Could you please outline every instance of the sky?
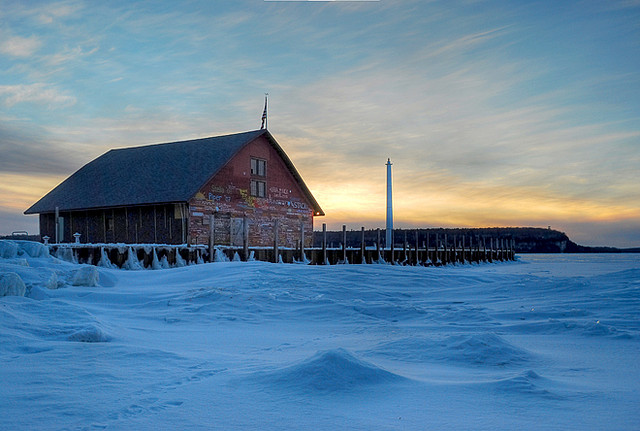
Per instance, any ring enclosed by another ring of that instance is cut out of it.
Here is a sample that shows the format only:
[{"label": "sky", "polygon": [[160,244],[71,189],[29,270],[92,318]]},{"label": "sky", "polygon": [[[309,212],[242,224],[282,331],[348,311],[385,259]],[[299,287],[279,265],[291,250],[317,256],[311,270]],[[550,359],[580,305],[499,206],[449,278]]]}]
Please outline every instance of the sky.
[{"label": "sky", "polygon": [[255,130],[260,127],[265,92],[269,93],[268,128],[298,169],[327,216],[316,219],[316,227],[326,222],[329,229],[384,227],[386,211],[386,160],[393,162],[394,227],[439,227],[552,226],[582,245],[640,246],[640,0],[580,1],[428,1],[424,0],[336,1],[95,1],[25,2],[0,0],[0,235],[19,230],[38,233],[37,216],[22,215],[26,209],[80,167],[110,149]]}]

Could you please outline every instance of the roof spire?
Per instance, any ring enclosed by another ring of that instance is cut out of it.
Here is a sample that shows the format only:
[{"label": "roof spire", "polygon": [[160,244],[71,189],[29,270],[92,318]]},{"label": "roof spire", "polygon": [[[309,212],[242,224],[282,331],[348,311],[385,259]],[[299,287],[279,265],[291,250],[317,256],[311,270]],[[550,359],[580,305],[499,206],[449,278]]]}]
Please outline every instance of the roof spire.
[{"label": "roof spire", "polygon": [[269,93],[265,93],[265,101],[264,108],[262,116],[262,123],[260,129],[266,129],[267,127],[268,122],[267,119],[267,100]]}]

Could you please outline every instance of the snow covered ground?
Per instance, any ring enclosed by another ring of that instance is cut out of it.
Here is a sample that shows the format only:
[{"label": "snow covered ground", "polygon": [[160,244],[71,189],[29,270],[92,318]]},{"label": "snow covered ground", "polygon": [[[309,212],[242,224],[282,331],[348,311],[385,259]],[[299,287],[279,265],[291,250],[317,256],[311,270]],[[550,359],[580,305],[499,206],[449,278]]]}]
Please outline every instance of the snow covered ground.
[{"label": "snow covered ground", "polygon": [[169,269],[130,271],[77,265],[53,258],[33,245],[0,246],[0,272],[5,288],[22,280],[26,296],[0,296],[0,430],[108,429],[113,430],[209,429],[276,430],[438,430],[451,429],[496,430],[638,430],[640,421],[640,256],[631,254],[585,255],[523,255],[518,262],[435,268],[370,265],[316,266],[228,262]]}]

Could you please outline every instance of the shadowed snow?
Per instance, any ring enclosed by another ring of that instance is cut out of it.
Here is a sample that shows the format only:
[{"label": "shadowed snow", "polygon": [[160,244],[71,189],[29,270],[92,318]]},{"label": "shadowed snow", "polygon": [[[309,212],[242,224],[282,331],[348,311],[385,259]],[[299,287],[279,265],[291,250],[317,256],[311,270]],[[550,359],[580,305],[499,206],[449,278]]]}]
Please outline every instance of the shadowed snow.
[{"label": "shadowed snow", "polygon": [[132,255],[129,270],[79,265],[50,256],[37,245],[0,243],[0,274],[15,274],[25,284],[24,296],[0,296],[0,429],[130,429],[143,430],[174,429],[277,430],[326,429],[381,430],[407,429],[636,430],[640,419],[637,406],[640,377],[637,365],[640,349],[640,263],[637,255],[523,256],[520,262],[435,268],[370,265],[307,266],[249,262],[221,262],[155,270],[143,269]]},{"label": "shadowed snow", "polygon": [[298,363],[293,364],[280,369],[259,374],[255,377],[255,381],[280,389],[286,388],[304,392],[337,392],[359,390],[364,389],[372,385],[378,385],[405,379],[404,378],[358,358],[341,348],[332,350],[319,352],[312,357]]}]

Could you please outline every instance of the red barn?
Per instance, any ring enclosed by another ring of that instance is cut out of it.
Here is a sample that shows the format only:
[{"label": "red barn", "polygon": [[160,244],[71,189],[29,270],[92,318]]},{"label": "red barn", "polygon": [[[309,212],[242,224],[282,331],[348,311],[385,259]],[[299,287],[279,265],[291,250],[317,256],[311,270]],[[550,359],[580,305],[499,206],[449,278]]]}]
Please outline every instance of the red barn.
[{"label": "red barn", "polygon": [[58,242],[70,242],[77,231],[82,243],[129,243],[206,244],[213,232],[216,244],[241,245],[245,222],[248,226],[249,242],[252,246],[273,245],[275,224],[277,220],[280,246],[295,247],[303,228],[307,242],[311,242],[314,217],[325,215],[291,161],[267,129],[248,132],[186,141],[111,150],[81,168],[28,209],[24,214],[40,214],[40,235],[56,239],[56,209],[59,213]]}]

